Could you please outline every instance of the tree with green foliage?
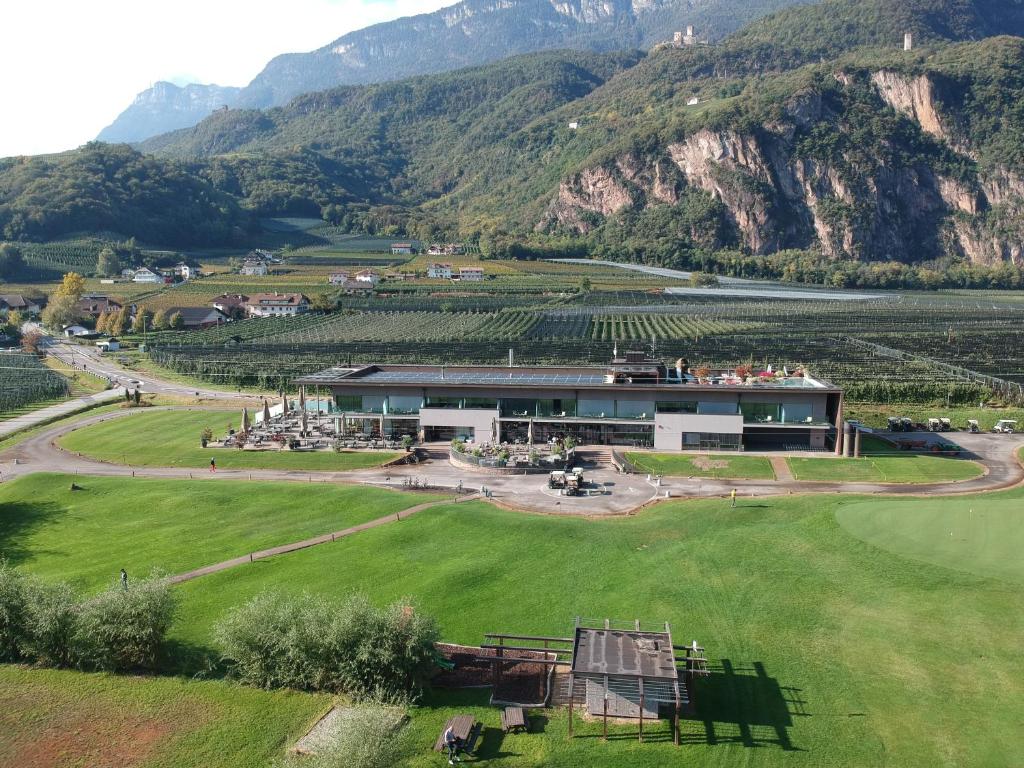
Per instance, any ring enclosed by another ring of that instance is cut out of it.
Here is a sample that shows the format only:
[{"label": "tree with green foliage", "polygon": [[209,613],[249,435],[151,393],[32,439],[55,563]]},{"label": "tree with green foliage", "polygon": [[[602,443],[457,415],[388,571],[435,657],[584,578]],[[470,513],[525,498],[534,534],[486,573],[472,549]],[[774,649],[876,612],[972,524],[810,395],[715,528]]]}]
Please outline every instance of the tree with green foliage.
[{"label": "tree with green foliage", "polygon": [[97,271],[101,276],[108,277],[112,277],[120,274],[121,268],[121,262],[116,252],[108,246],[103,248],[98,254],[97,265]]},{"label": "tree with green foliage", "polygon": [[140,334],[153,329],[153,321],[154,315],[152,311],[144,307],[139,307],[133,320],[132,325],[132,333]]},{"label": "tree with green foliage", "polygon": [[61,286],[55,291],[42,315],[42,319],[45,325],[57,330],[79,319],[78,305],[85,288],[85,279],[80,275],[72,271],[64,275]]},{"label": "tree with green foliage", "polygon": [[23,278],[26,265],[21,248],[14,244],[5,242],[0,245],[0,278],[12,281]]}]

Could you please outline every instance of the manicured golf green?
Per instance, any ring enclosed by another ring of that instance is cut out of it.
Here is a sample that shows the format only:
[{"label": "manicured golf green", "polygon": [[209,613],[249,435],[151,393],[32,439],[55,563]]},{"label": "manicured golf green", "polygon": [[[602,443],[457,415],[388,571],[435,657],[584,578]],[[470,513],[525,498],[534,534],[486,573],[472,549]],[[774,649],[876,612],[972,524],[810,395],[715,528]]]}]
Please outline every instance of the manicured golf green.
[{"label": "manicured golf green", "polygon": [[[94,590],[115,582],[122,567],[135,577],[145,575],[155,568],[173,574],[247,554],[254,551],[331,532],[403,510],[437,497],[367,487],[320,484],[106,478],[37,474],[0,486],[0,557],[45,577],[70,581],[78,588]],[[73,481],[81,490],[69,490]]]},{"label": "manicured golf green", "polygon": [[267,692],[216,681],[203,681],[166,677],[123,677],[0,665],[0,766],[118,766],[122,768],[225,768],[270,766],[283,755],[284,750],[327,710],[331,697],[285,691]]},{"label": "manicured golf green", "polygon": [[958,458],[927,455],[911,455],[889,456],[874,455],[860,458],[787,458],[790,468],[796,480],[832,482],[870,482],[908,484],[961,481],[976,478],[984,474],[984,468],[976,462]]},{"label": "manicured golf green", "polygon": [[227,434],[229,428],[240,428],[241,410],[184,410],[140,411],[124,417],[81,428],[61,438],[59,444],[66,449],[109,462],[141,466],[168,466],[206,468],[214,458],[219,468],[284,469],[319,471],[343,471],[377,466],[400,456],[399,452],[365,451],[325,452],[253,451],[230,448],[201,448],[200,439],[203,428],[210,428],[218,440]]},{"label": "manicured golf green", "polygon": [[1019,498],[969,498],[947,497],[934,499],[923,505],[920,501],[884,499],[842,506],[837,513],[837,519],[842,527],[851,534],[884,550],[925,562],[988,577],[1024,582],[1024,516],[1024,509]]},{"label": "manicured golf green", "polygon": [[674,453],[629,452],[625,456],[640,472],[669,476],[699,477],[741,479],[774,479],[775,475],[769,460],[765,457],[737,455],[697,455]]}]

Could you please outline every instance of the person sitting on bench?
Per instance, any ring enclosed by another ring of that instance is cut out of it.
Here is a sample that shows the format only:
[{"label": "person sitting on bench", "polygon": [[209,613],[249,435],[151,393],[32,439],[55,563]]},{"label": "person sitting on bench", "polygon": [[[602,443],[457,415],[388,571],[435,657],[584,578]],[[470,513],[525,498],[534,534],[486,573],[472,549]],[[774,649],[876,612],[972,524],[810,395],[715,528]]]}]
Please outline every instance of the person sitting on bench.
[{"label": "person sitting on bench", "polygon": [[449,761],[449,765],[454,765],[459,759],[458,754],[461,749],[461,740],[454,732],[453,728],[450,725],[445,731],[443,737],[443,741],[448,751]]}]

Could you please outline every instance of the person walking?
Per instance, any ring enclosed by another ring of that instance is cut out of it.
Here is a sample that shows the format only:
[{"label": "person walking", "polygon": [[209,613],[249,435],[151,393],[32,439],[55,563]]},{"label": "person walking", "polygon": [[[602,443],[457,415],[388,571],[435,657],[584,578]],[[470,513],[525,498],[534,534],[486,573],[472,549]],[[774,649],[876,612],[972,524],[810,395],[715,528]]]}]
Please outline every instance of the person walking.
[{"label": "person walking", "polygon": [[126,591],[128,590],[128,576],[126,571],[123,567],[120,571],[120,579],[123,590]]},{"label": "person walking", "polygon": [[448,726],[443,735],[443,741],[448,752],[449,761],[449,765],[455,765],[456,762],[460,762],[458,755],[460,748],[460,739],[455,734],[452,726]]},{"label": "person walking", "polygon": [[210,463],[210,469],[211,473],[216,471],[216,463],[214,458],[211,458]]},{"label": "person walking", "polygon": [[731,504],[732,508],[736,508],[737,498],[737,494],[736,489],[732,489],[731,494]]}]

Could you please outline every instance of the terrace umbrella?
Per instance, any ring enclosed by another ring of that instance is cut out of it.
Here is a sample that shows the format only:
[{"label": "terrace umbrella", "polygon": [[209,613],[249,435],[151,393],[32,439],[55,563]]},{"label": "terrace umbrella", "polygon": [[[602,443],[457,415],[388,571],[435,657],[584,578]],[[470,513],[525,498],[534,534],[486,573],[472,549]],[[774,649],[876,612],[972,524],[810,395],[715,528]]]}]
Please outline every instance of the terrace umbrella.
[{"label": "terrace umbrella", "polygon": [[492,421],[491,441],[492,445],[497,445],[499,440],[499,434],[498,421],[495,417]]},{"label": "terrace umbrella", "polygon": [[347,436],[347,418],[345,413],[343,412],[340,418],[340,434],[343,436]]},{"label": "terrace umbrella", "polygon": [[528,445],[532,446],[534,441],[533,420],[534,419],[530,419],[528,423]]},{"label": "terrace umbrella", "polygon": [[241,432],[248,434],[250,427],[250,420],[249,413],[247,407],[243,407],[242,415],[241,428]]},{"label": "terrace umbrella", "polygon": [[301,435],[305,437],[308,430],[307,413],[303,410],[300,417],[301,425]]},{"label": "terrace umbrella", "polygon": [[299,410],[304,412],[306,408],[305,388],[302,386],[299,391]]},{"label": "terrace umbrella", "polygon": [[282,397],[282,404],[283,408],[282,415],[286,417],[289,412],[289,406],[287,396],[283,394]]},{"label": "terrace umbrella", "polygon": [[381,414],[380,419],[380,436],[382,440],[385,438],[385,419],[383,414]]},{"label": "terrace umbrella", "polygon": [[271,418],[270,409],[268,401],[264,400],[263,405],[263,424],[265,428],[269,426]]}]

